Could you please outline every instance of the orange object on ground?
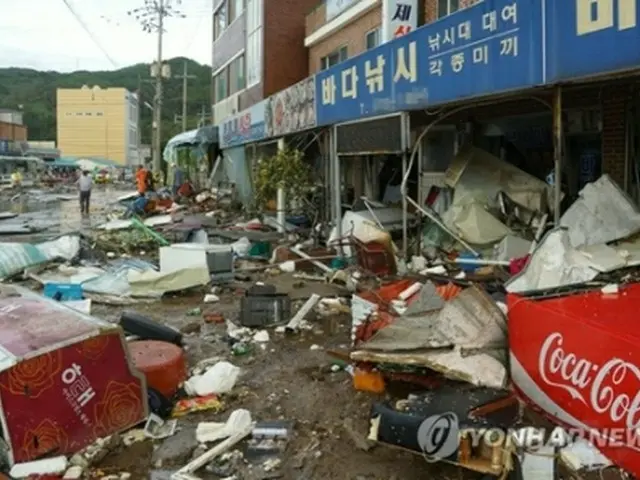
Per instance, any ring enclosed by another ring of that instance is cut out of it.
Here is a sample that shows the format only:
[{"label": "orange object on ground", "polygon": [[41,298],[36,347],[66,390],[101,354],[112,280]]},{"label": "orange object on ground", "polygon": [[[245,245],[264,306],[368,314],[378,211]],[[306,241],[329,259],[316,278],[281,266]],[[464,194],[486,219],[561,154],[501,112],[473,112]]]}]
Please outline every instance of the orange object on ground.
[{"label": "orange object on ground", "polygon": [[140,193],[145,193],[147,189],[147,176],[149,172],[145,168],[141,168],[143,169],[138,170],[136,174],[137,191]]},{"label": "orange object on ground", "polygon": [[446,301],[449,301],[456,297],[463,289],[462,287],[451,282],[447,284],[436,287],[436,291],[441,298]]},{"label": "orange object on ground", "polygon": [[148,386],[156,390],[167,398],[171,398],[175,394],[179,387],[187,379],[187,365],[185,355],[182,349],[172,343],[151,340],[129,342],[129,350],[134,364],[146,377]]},{"label": "orange object on ground", "polygon": [[381,373],[373,371],[368,371],[361,368],[356,368],[353,377],[354,389],[361,391],[365,391],[375,393],[383,393],[385,390],[385,382]]},{"label": "orange object on ground", "polygon": [[177,191],[177,195],[184,197],[191,197],[194,193],[193,189],[190,183],[186,182],[181,185]]},{"label": "orange object on ground", "polygon": [[206,323],[213,323],[220,324],[225,322],[225,319],[223,315],[217,312],[206,312],[203,314],[203,318]]}]

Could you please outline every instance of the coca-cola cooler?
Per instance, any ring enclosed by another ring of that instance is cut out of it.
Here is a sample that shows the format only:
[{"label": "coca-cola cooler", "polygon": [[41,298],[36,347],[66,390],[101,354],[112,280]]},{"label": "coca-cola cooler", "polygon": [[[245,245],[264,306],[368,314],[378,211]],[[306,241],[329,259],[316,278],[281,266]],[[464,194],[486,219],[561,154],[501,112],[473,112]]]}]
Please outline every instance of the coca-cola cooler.
[{"label": "coca-cola cooler", "polygon": [[5,287],[0,292],[0,429],[7,453],[2,460],[9,465],[55,456],[73,454],[99,438],[128,429],[142,422],[148,415],[146,382],[144,376],[131,365],[122,330],[118,326],[75,311],[58,302],[36,295],[24,289]]},{"label": "coca-cola cooler", "polygon": [[529,295],[509,294],[507,300],[511,375],[514,386],[523,399],[555,422],[587,436],[612,461],[636,476],[640,476],[640,284],[630,284],[619,288],[618,293],[606,294],[600,288],[563,293]]}]

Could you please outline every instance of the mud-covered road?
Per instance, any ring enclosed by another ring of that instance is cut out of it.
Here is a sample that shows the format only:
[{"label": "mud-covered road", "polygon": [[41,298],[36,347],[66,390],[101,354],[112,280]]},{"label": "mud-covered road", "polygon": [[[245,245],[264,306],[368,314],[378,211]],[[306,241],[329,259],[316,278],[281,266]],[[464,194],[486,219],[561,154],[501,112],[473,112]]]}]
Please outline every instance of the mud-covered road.
[{"label": "mud-covered road", "polygon": [[[354,390],[350,374],[343,370],[332,372],[332,360],[323,349],[343,347],[349,343],[349,316],[324,319],[314,322],[314,331],[306,331],[293,335],[278,334],[270,330],[271,341],[262,348],[257,344],[250,354],[234,357],[225,339],[225,325],[204,323],[199,317],[188,316],[186,312],[197,306],[222,313],[226,318],[234,320],[239,312],[239,295],[230,290],[221,296],[221,302],[212,306],[201,304],[202,295],[175,296],[154,304],[136,306],[136,310],[166,324],[191,333],[186,336],[186,346],[191,366],[205,358],[222,357],[242,368],[240,380],[231,394],[224,396],[225,411],[215,414],[205,412],[190,415],[179,420],[180,432],[173,437],[155,444],[148,442],[111,455],[100,465],[104,473],[129,471],[133,478],[168,479],[171,472],[188,462],[197,446],[195,439],[195,428],[200,421],[225,421],[231,411],[240,408],[248,409],[257,421],[285,420],[294,422],[293,435],[284,453],[278,456],[282,463],[275,472],[265,472],[260,461],[254,466],[245,458],[224,471],[238,479],[261,479],[266,478],[348,480],[446,478],[455,479],[480,477],[449,466],[429,464],[420,456],[379,446],[367,451],[362,451],[344,427],[345,420],[351,419],[356,433],[364,438],[368,430],[368,416],[371,403],[376,397]],[[93,314],[115,322],[123,309],[97,305]],[[204,478],[222,478],[203,469],[198,474]]]}]

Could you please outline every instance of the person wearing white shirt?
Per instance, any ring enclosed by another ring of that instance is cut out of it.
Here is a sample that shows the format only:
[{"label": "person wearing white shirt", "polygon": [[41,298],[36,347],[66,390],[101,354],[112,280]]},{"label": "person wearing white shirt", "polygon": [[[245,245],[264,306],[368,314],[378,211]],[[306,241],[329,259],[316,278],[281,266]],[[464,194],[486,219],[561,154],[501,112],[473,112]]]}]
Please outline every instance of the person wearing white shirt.
[{"label": "person wearing white shirt", "polygon": [[89,209],[91,193],[92,186],[93,182],[88,170],[84,170],[78,180],[79,192],[80,206],[82,214],[89,214]]}]

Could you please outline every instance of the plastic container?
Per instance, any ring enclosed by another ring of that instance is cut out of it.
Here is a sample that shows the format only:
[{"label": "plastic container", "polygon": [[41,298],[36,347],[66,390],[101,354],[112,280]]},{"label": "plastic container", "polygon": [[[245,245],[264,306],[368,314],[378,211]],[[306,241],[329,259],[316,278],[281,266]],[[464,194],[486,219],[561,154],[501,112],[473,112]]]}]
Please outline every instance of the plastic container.
[{"label": "plastic container", "polygon": [[468,252],[464,252],[459,255],[458,260],[458,264],[464,272],[471,273],[477,270],[481,266],[473,263],[465,263],[464,260],[477,260],[478,256],[472,253]]},{"label": "plastic container", "polygon": [[148,385],[166,398],[171,398],[177,391],[180,386],[187,378],[187,366],[184,351],[172,343],[151,340],[129,342],[128,348],[135,367],[145,375]]},{"label": "plastic container", "polygon": [[381,373],[374,371],[368,371],[357,367],[354,372],[353,379],[354,388],[357,390],[380,394],[385,391],[385,382]]},{"label": "plastic container", "polygon": [[55,299],[59,301],[79,300],[83,300],[83,290],[81,284],[53,283],[46,283],[44,287],[43,294],[46,297]]},{"label": "plastic container", "polygon": [[288,322],[291,318],[291,301],[288,295],[284,294],[271,294],[273,295],[250,296],[246,296],[241,299],[241,303],[240,324],[245,327],[262,327],[280,325]]}]

